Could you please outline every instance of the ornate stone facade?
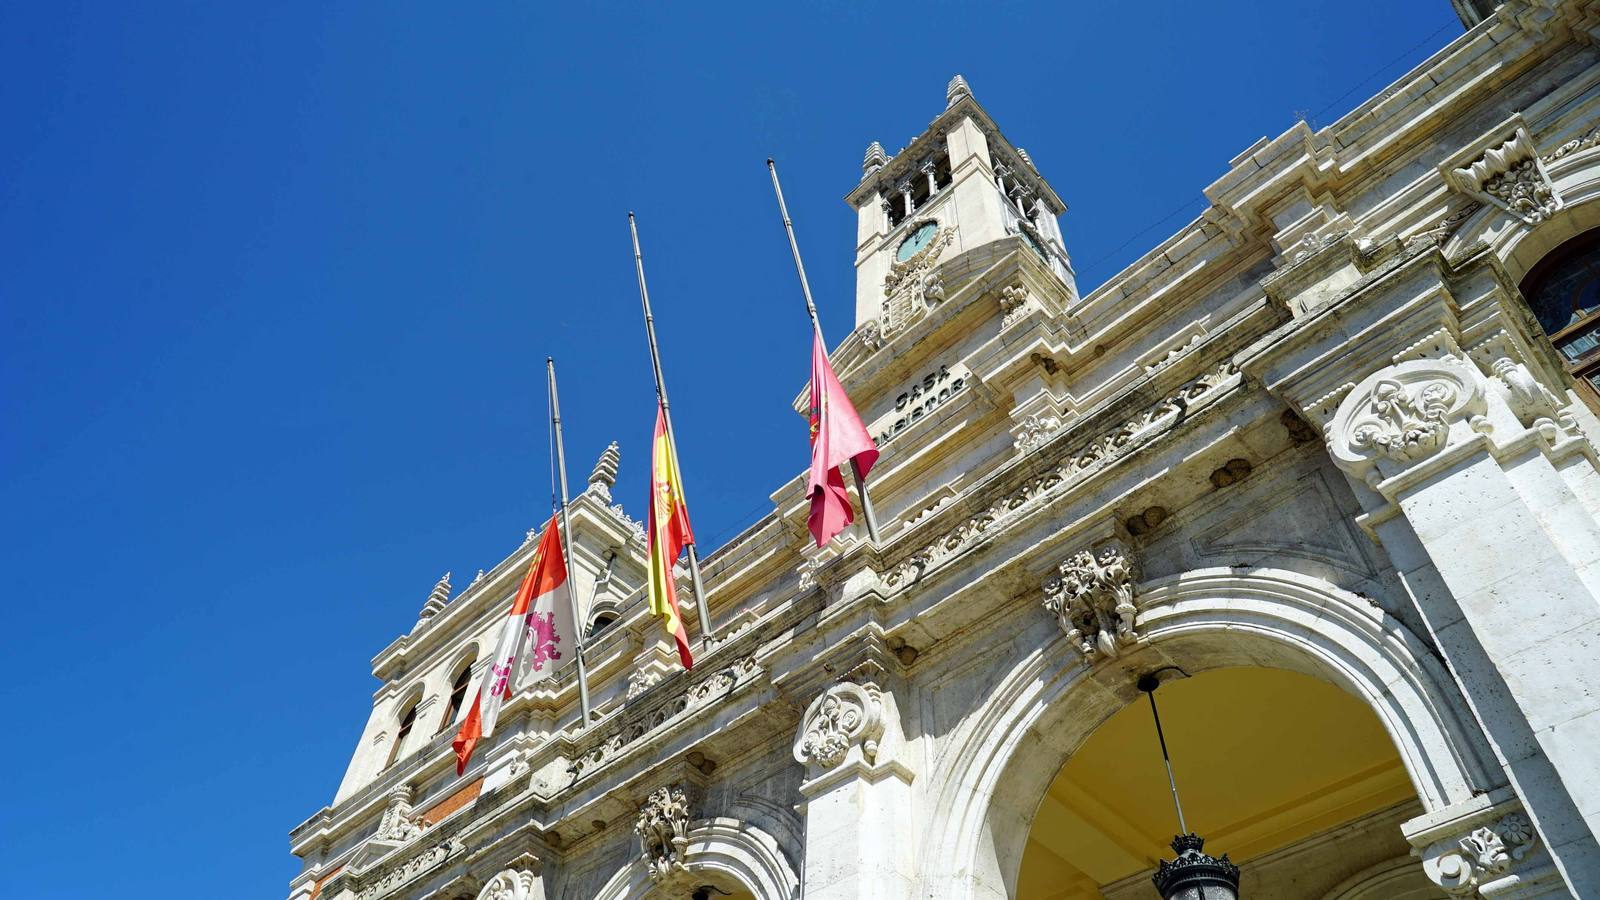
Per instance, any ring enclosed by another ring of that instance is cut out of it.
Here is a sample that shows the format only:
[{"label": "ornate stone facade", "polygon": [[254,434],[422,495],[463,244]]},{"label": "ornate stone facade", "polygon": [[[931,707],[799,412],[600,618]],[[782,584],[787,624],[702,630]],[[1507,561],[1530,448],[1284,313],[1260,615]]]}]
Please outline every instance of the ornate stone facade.
[{"label": "ornate stone facade", "polygon": [[[1600,678],[1588,668],[1600,629],[1599,421],[1583,402],[1518,286],[1556,246],[1600,227],[1600,10],[1579,0],[1460,1],[1470,30],[1350,115],[1317,130],[1302,122],[1253,146],[1206,188],[1207,210],[1106,283],[1080,295],[1058,220],[1066,205],[957,76],[927,130],[892,156],[874,141],[847,201],[858,216],[856,325],[832,361],[884,453],[872,476],[880,538],[851,530],[821,550],[807,541],[803,471],[775,490],[769,512],[722,547],[701,549],[712,618],[723,625],[686,670],[641,601],[646,570],[639,524],[611,495],[624,455],[608,446],[571,507],[572,589],[589,607],[590,718],[580,722],[576,673],[565,657],[553,678],[516,688],[464,774],[455,773],[451,689],[464,671],[476,685],[504,605],[530,561],[535,534],[455,596],[441,580],[411,628],[376,655],[374,705],[335,798],[290,835],[303,866],[290,900],[576,900],[708,895],[817,900],[1037,897],[1030,867],[1046,852],[1074,867],[1069,897],[1140,898],[1171,834],[1140,834],[1116,778],[1055,781],[1097,741],[1118,739],[1140,674],[1291,673],[1338,689],[1392,765],[1379,781],[1325,783],[1286,802],[1226,811],[1249,825],[1206,845],[1239,857],[1253,897],[1600,896],[1593,724],[1600,720]],[[1175,760],[1214,751],[1212,774],[1241,790],[1200,792],[1211,804],[1232,802],[1269,773],[1228,771],[1227,734],[1176,737]],[[1212,713],[1235,699],[1163,686],[1162,718]],[[1140,718],[1139,741],[1112,760],[1147,767],[1156,751]]]}]

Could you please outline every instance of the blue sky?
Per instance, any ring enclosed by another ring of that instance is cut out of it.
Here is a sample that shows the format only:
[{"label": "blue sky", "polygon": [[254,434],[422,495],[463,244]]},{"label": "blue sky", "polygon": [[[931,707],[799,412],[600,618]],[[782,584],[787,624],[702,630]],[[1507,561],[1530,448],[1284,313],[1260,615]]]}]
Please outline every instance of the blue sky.
[{"label": "blue sky", "polygon": [[580,483],[606,441],[622,442],[620,498],[638,510],[653,396],[626,231],[626,210],[637,210],[695,528],[707,552],[768,510],[768,494],[806,466],[805,424],[787,406],[808,375],[808,329],[763,162],[776,155],[827,332],[837,342],[852,322],[854,214],[843,204],[869,140],[900,148],[943,108],[945,83],[955,71],[1070,205],[1062,227],[1085,293],[1202,210],[1201,191],[1243,147],[1303,116],[1329,123],[1460,33],[1447,0],[1102,4],[837,2],[804,5],[338,4],[0,4],[0,498],[10,586],[0,644],[0,707],[7,710],[0,895],[35,897],[282,897],[296,868],[285,833],[330,800],[371,706],[370,657],[408,627],[439,574],[454,569],[458,586],[511,551],[548,508],[543,359],[558,359],[573,480]]}]

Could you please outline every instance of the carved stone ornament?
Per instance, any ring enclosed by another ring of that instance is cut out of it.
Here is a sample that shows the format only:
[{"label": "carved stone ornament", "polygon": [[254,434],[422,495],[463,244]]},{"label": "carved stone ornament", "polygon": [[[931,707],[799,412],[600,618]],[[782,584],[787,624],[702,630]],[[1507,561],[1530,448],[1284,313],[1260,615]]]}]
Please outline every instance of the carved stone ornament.
[{"label": "carved stone ornament", "polygon": [[499,873],[484,886],[477,896],[477,900],[542,900],[542,895],[537,889],[537,876],[531,873],[510,868]]},{"label": "carved stone ornament", "polygon": [[1492,823],[1478,827],[1453,842],[1443,841],[1423,853],[1424,870],[1432,880],[1451,896],[1465,897],[1476,896],[1480,887],[1509,872],[1515,863],[1527,856],[1537,844],[1538,838],[1529,819],[1522,812],[1513,812]]},{"label": "carved stone ornament", "polygon": [[688,792],[679,784],[659,788],[652,792],[641,806],[634,830],[641,840],[643,857],[652,880],[658,882],[675,872],[684,871],[690,816],[690,804]]},{"label": "carved stone ornament", "polygon": [[1503,386],[1503,393],[1508,406],[1522,424],[1539,431],[1548,439],[1554,440],[1560,431],[1576,434],[1578,429],[1576,421],[1566,404],[1534,376],[1525,365],[1504,355],[1493,360],[1491,370],[1498,383]]},{"label": "carved stone ornament", "polygon": [[391,792],[389,803],[384,812],[373,838],[380,841],[403,843],[420,835],[424,829],[419,816],[413,817],[410,802],[412,793],[410,787],[402,785]]},{"label": "carved stone ornament", "polygon": [[1452,185],[1463,192],[1503,209],[1529,225],[1539,224],[1560,208],[1562,204],[1525,128],[1519,125],[1510,139],[1498,146],[1487,149],[1481,157],[1465,166],[1450,169],[1445,175]]},{"label": "carved stone ornament", "polygon": [[1022,283],[1005,286],[1000,292],[999,301],[1002,312],[1002,328],[1008,327],[1026,315],[1030,307],[1029,303],[1030,295],[1028,290]]},{"label": "carved stone ornament", "polygon": [[1381,461],[1403,464],[1414,463],[1443,449],[1449,441],[1451,423],[1463,419],[1478,422],[1485,410],[1484,382],[1473,366],[1457,357],[1449,356],[1442,359],[1408,360],[1381,370],[1357,385],[1342,401],[1327,428],[1329,450],[1338,465],[1362,479],[1374,475],[1374,465]]},{"label": "carved stone ornament", "polygon": [[1059,416],[1049,413],[1041,415],[1030,414],[1022,419],[1013,429],[1015,450],[1020,453],[1027,453],[1040,446],[1061,430],[1062,421]]},{"label": "carved stone ornament", "polygon": [[1044,582],[1045,608],[1056,615],[1058,623],[1071,642],[1082,654],[1086,661],[1093,662],[1097,655],[1113,657],[1136,639],[1133,580],[1134,565],[1121,544],[1112,544],[1096,552],[1082,550],[1058,565],[1058,574]]},{"label": "carved stone ornament", "polygon": [[616,484],[620,462],[620,454],[617,442],[612,441],[601,454],[588,478],[588,491],[594,493],[605,502],[611,502],[611,490]]},{"label": "carved stone ornament", "polygon": [[[933,270],[942,252],[953,240],[955,229],[951,227],[942,227],[927,245],[907,260],[893,262],[884,282],[884,298],[878,324],[879,339],[887,341],[945,298],[945,289],[942,281]],[[905,233],[909,234],[931,219],[911,223]]]},{"label": "carved stone ornament", "polygon": [[815,764],[824,769],[834,768],[844,761],[852,748],[859,746],[866,762],[874,762],[886,727],[882,691],[874,682],[860,684],[843,682],[831,686],[811,703],[802,719],[794,748],[794,756],[801,764]]}]

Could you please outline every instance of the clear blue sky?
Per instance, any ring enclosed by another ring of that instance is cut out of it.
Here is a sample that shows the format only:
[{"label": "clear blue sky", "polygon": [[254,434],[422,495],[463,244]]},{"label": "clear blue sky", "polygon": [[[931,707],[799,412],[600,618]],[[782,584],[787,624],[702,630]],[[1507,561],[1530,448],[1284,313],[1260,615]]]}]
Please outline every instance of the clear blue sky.
[{"label": "clear blue sky", "polygon": [[833,2],[782,8],[594,5],[4,3],[0,8],[0,494],[9,584],[0,631],[0,707],[6,710],[0,825],[0,895],[35,898],[282,897],[296,868],[285,833],[330,800],[371,706],[370,657],[408,627],[437,576],[451,568],[459,585],[505,556],[548,508],[543,359],[559,364],[574,480],[580,483],[607,440],[622,442],[621,498],[638,511],[653,399],[624,218],[637,209],[696,530],[708,551],[770,508],[766,496],[806,465],[805,424],[787,406],[808,375],[807,326],[763,163],[777,156],[828,334],[839,341],[852,320],[854,216],[843,203],[869,140],[900,148],[943,108],[945,83],[956,71],[1070,205],[1063,229],[1086,292],[1200,211],[1202,188],[1259,135],[1281,133],[1299,113],[1330,123],[1460,32],[1446,0],[1102,4]]}]

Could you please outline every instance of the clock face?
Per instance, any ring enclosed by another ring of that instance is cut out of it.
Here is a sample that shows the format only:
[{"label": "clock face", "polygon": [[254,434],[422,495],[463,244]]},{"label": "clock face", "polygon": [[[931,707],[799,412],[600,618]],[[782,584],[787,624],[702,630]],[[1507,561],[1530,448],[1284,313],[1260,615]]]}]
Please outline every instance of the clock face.
[{"label": "clock face", "polygon": [[926,222],[917,227],[900,245],[897,252],[897,260],[903,262],[909,259],[928,245],[938,230],[937,224],[933,222]]}]

